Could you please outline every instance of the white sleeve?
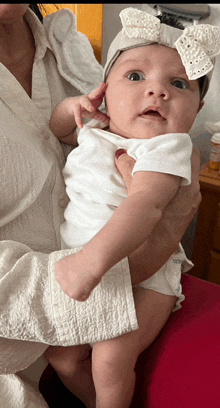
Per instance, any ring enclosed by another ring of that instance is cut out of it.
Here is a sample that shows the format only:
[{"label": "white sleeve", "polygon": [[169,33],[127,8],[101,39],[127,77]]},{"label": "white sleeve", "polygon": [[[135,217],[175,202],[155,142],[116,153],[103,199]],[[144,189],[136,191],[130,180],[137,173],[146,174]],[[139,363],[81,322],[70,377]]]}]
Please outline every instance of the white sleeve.
[{"label": "white sleeve", "polygon": [[102,80],[103,68],[98,62],[96,58],[92,47],[87,37],[76,30],[75,16],[69,9],[62,9],[55,13],[46,17],[43,22],[47,36],[57,61],[58,70],[63,77],[83,94],[87,94],[97,87]]},{"label": "white sleeve", "polygon": [[187,185],[191,183],[191,165],[192,143],[189,135],[184,133],[175,133],[173,134],[168,134],[162,135],[146,140],[146,144],[144,143],[137,148],[135,156],[136,163],[133,170],[133,174],[138,171],[150,171],[159,172],[176,175],[182,178],[181,185]]},{"label": "white sleeve", "polygon": [[131,285],[129,267],[124,259],[120,265],[116,275],[107,274],[108,284],[108,290],[102,290],[100,285],[95,289],[89,299],[85,302],[77,302],[68,297],[62,290],[55,277],[54,265],[59,259],[77,251],[73,249],[64,250],[46,254],[32,251],[28,246],[14,241],[0,241],[0,337],[65,346],[105,340],[122,334],[137,328],[136,318]]}]

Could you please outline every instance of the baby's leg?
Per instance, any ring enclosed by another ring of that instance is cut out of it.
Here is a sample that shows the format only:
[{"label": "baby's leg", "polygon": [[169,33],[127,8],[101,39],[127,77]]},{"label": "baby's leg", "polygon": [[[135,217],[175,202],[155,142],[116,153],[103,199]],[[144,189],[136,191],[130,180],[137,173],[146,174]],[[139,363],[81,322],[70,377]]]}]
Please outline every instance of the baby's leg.
[{"label": "baby's leg", "polygon": [[134,390],[135,382],[135,366],[139,354],[151,344],[157,336],[164,325],[173,309],[177,297],[165,295],[154,291],[141,288],[134,288],[134,295],[139,329],[126,334],[117,338],[101,342],[95,343],[92,355],[92,367],[97,399],[96,404],[96,408],[127,408],[130,406]]},{"label": "baby's leg", "polygon": [[50,346],[46,351],[44,355],[54,369],[65,386],[85,404],[87,408],[95,408],[96,404],[95,402],[96,398],[94,385],[92,377],[91,362],[91,347],[87,344],[85,345],[74,346],[68,347]]}]

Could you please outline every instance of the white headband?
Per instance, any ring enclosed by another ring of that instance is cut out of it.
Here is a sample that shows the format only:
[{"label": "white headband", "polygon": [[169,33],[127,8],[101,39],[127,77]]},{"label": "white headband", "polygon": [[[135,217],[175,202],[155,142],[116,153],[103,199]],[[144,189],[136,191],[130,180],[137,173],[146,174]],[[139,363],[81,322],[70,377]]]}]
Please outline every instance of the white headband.
[{"label": "white headband", "polygon": [[214,62],[214,57],[220,53],[220,30],[218,27],[206,24],[188,27],[183,30],[160,23],[159,18],[145,12],[132,8],[126,8],[119,13],[123,28],[112,42],[108,52],[107,61],[104,68],[104,81],[105,81],[112,66],[122,51],[137,47],[154,43],[158,43],[176,49],[180,56],[189,80],[194,80],[206,75],[210,83]]}]

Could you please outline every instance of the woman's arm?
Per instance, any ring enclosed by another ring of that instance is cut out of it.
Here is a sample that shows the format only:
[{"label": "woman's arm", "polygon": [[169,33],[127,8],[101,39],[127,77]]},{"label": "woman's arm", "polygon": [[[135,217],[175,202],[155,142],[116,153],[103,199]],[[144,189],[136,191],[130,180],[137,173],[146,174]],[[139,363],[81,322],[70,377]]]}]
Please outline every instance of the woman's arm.
[{"label": "woman's arm", "polygon": [[[201,200],[201,196],[199,183],[200,161],[200,154],[197,148],[193,146],[191,161],[192,177],[192,183],[188,186],[180,187],[177,193],[167,206],[162,215],[161,219],[157,224],[142,246],[128,256],[130,267],[131,277],[133,285],[137,284],[153,275],[157,271],[161,268],[178,247],[178,245],[182,238],[190,223],[193,219],[198,209]],[[127,187],[129,196],[132,179],[131,173],[135,162],[126,153],[116,156],[116,166],[122,175]]]}]

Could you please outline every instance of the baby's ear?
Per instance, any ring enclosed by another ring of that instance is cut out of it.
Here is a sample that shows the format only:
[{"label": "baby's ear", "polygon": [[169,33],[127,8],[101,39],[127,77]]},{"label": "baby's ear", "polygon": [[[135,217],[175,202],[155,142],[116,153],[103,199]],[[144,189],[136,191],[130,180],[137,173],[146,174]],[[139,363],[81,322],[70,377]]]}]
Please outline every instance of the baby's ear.
[{"label": "baby's ear", "polygon": [[199,108],[198,109],[198,113],[203,107],[205,102],[204,101],[203,99],[201,102],[200,100]]}]

